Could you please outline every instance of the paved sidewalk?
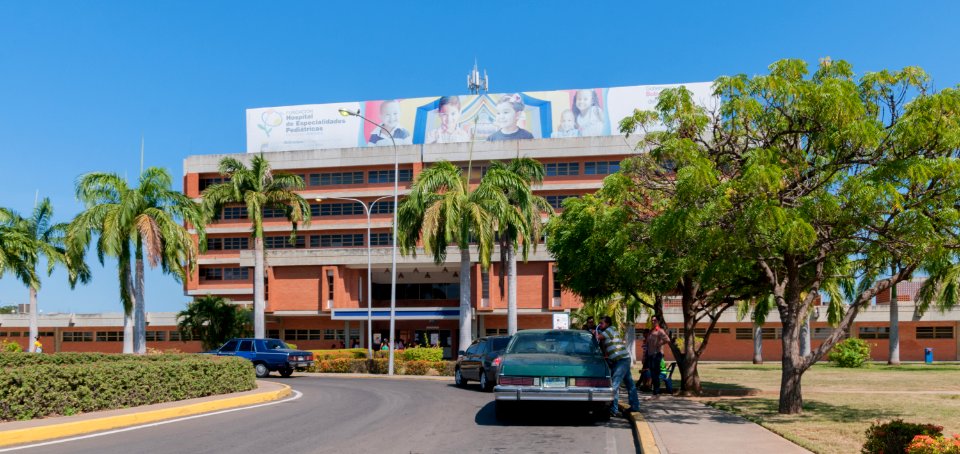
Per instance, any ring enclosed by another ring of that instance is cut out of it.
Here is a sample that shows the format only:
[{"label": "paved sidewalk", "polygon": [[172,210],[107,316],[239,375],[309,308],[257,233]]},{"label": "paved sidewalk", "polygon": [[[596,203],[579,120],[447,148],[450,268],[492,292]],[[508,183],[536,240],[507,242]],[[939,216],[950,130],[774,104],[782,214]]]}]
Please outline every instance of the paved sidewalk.
[{"label": "paved sidewalk", "polygon": [[[810,452],[754,423],[737,416],[686,399],[662,395],[656,398],[641,396],[641,414],[651,432],[660,453],[678,454],[711,452],[716,453],[772,453],[785,454]],[[643,454],[656,454],[650,449],[645,449]],[[643,421],[638,421],[642,435]]]}]

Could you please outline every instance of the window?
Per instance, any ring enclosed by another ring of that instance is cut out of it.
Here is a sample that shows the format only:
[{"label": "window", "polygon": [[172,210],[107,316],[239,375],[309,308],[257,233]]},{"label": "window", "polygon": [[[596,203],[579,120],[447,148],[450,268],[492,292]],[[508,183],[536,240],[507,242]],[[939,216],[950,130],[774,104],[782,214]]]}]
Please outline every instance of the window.
[{"label": "window", "polygon": [[762,339],[781,339],[781,328],[762,328]]},{"label": "window", "polygon": [[293,243],[290,241],[290,237],[286,235],[281,236],[264,236],[264,243],[266,249],[286,249],[305,248],[305,236],[301,235],[296,236]]},{"label": "window", "polygon": [[311,205],[311,216],[339,216],[360,215],[364,215],[365,212],[362,204],[355,202],[351,202],[347,203],[324,203]]},{"label": "window", "polygon": [[485,331],[487,336],[492,336],[507,335],[507,329],[486,329]]},{"label": "window", "polygon": [[548,203],[555,209],[561,209],[563,201],[569,198],[577,197],[577,195],[548,195],[544,197]]},{"label": "window", "polygon": [[115,342],[122,341],[124,337],[122,331],[97,331],[96,334],[96,342]]},{"label": "window", "polygon": [[234,250],[249,249],[249,238],[245,237],[233,237],[229,238],[223,238],[223,250]]},{"label": "window", "polygon": [[333,173],[328,173],[310,174],[309,179],[309,186],[315,186],[344,185],[353,184],[364,184],[363,172],[337,172]]},{"label": "window", "polygon": [[334,277],[332,271],[327,271],[326,275],[327,281],[327,297],[328,301],[332,301],[334,298]]},{"label": "window", "polygon": [[811,339],[825,339],[832,335],[834,330],[833,328],[814,328],[811,334]]},{"label": "window", "polygon": [[307,340],[321,340],[321,330],[317,329],[286,329],[284,332],[284,340],[292,341]]},{"label": "window", "polygon": [[223,246],[222,239],[220,238],[207,238],[207,250],[222,250]]},{"label": "window", "polygon": [[380,200],[375,203],[371,208],[371,214],[392,214],[394,210],[394,205],[392,200]]},{"label": "window", "polygon": [[280,330],[278,329],[269,329],[271,330],[267,330],[267,338],[276,339],[280,339]]},{"label": "window", "polygon": [[223,280],[223,268],[200,268],[199,273],[201,280],[207,280],[211,281],[216,280]]},{"label": "window", "polygon": [[[398,300],[455,300],[459,299],[459,295],[460,287],[459,283],[440,283],[402,284],[398,283],[396,287],[397,297]],[[390,296],[391,288],[390,284],[382,284],[374,283],[372,287],[374,300],[389,300]]]},{"label": "window", "polygon": [[75,332],[63,332],[63,342],[93,342],[93,332],[88,331],[84,332]]},{"label": "window", "polygon": [[243,219],[247,219],[248,215],[247,208],[244,206],[240,206],[236,207],[227,207],[223,208],[222,219],[227,220]]},{"label": "window", "polygon": [[371,233],[370,244],[372,246],[392,246],[392,233]]},{"label": "window", "polygon": [[545,164],[546,176],[572,176],[579,175],[579,162],[572,162],[570,163],[549,163]]},{"label": "window", "polygon": [[219,349],[220,351],[225,352],[232,352],[236,351],[237,346],[238,342],[237,340],[230,340]]},{"label": "window", "polygon": [[345,247],[362,246],[364,245],[363,234],[327,234],[323,235],[314,235],[310,237],[310,248],[322,247],[326,248],[331,247]]},{"label": "window", "polygon": [[147,330],[145,334],[146,341],[161,342],[166,340],[166,331],[153,331]]},{"label": "window", "polygon": [[[375,183],[394,183],[394,170],[376,170],[368,172],[368,183],[372,184]],[[399,169],[399,182],[408,182],[412,180],[412,169]]]},{"label": "window", "polygon": [[553,298],[560,298],[562,295],[562,291],[560,283],[558,279],[558,267],[554,265],[553,270]]},{"label": "window", "polygon": [[862,339],[889,339],[889,327],[859,327],[859,333],[858,337]]},{"label": "window", "polygon": [[245,267],[238,267],[236,268],[223,268],[223,280],[249,280],[249,268]]},{"label": "window", "polygon": [[[762,339],[768,340],[769,339],[781,339],[781,328],[762,328]],[[746,340],[753,339],[753,328],[736,328],[735,333],[735,339],[740,340]]]},{"label": "window", "polygon": [[606,175],[614,173],[618,171],[620,166],[620,161],[598,161],[596,162],[586,162],[584,165],[584,175]]},{"label": "window", "polygon": [[482,298],[487,299],[489,298],[490,282],[489,275],[489,271],[482,271],[481,275],[482,293]]},{"label": "window", "polygon": [[192,340],[192,335],[189,333],[182,333],[179,331],[169,331],[169,337],[170,341],[188,341]]},{"label": "window", "polygon": [[217,184],[228,182],[231,179],[224,177],[201,177],[199,180],[199,190],[202,191],[208,187]]},{"label": "window", "polygon": [[285,208],[279,207],[264,207],[263,210],[263,218],[267,219],[286,218]]},{"label": "window", "polygon": [[241,352],[251,352],[253,351],[253,347],[252,342],[251,340],[242,340],[239,345],[238,351]]},{"label": "window", "polygon": [[925,327],[919,325],[916,329],[916,339],[954,339],[954,331],[952,326],[929,326]]}]

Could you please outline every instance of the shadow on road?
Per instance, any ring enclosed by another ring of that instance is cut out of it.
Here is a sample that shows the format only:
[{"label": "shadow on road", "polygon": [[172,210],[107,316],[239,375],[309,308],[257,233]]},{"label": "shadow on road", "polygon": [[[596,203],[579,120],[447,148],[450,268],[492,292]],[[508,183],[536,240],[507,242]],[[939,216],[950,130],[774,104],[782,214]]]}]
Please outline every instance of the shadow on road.
[{"label": "shadow on road", "polygon": [[473,383],[469,382],[465,387],[458,387],[455,383],[447,384],[448,387],[464,391],[469,391],[484,394],[490,394],[492,397],[492,392],[487,392],[482,390],[478,383]]},{"label": "shadow on road", "polygon": [[515,410],[507,420],[498,420],[495,411],[495,402],[491,401],[479,410],[475,416],[475,423],[482,426],[566,426],[570,427],[593,426],[630,429],[629,422],[623,418],[612,418],[607,421],[598,421],[587,407],[567,402],[524,402],[522,406],[517,406]]}]

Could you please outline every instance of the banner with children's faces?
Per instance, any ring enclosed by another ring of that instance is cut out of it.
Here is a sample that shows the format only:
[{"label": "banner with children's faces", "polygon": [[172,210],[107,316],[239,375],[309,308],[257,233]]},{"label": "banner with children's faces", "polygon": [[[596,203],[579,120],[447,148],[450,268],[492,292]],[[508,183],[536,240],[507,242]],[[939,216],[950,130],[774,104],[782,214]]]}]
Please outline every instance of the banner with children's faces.
[{"label": "banner with children's faces", "polygon": [[[719,101],[712,95],[711,82],[511,93],[449,96],[247,109],[247,152],[252,153],[271,151],[283,151],[421,144],[619,135],[619,121],[632,113],[634,109],[653,110],[661,90],[682,86],[691,91],[696,102],[708,108],[714,108]],[[357,113],[371,121],[365,121],[346,112]]]}]

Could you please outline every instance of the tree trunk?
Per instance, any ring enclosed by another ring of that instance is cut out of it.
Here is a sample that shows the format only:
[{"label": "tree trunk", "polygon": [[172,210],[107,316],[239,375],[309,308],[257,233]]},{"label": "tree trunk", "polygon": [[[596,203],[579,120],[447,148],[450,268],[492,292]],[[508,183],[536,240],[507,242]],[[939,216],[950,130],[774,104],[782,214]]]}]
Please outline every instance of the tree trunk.
[{"label": "tree trunk", "polygon": [[124,313],[124,318],[123,353],[130,354],[134,353],[133,344],[134,335],[133,334],[133,329],[134,323],[132,311],[129,313]]},{"label": "tree trunk", "polygon": [[[783,350],[782,361],[782,371],[779,404],[779,414],[802,414],[802,403],[801,380],[804,369],[802,368],[803,358],[800,353],[800,327],[798,323],[798,315],[788,310],[781,310],[782,336],[782,346]],[[789,304],[788,307],[796,307],[800,304]]]},{"label": "tree trunk", "polygon": [[38,315],[37,290],[31,286],[29,288],[29,335],[28,342],[29,352],[35,352],[36,350],[35,342],[38,336]]},{"label": "tree trunk", "polygon": [[134,319],[133,342],[134,352],[141,355],[146,353],[145,336],[145,312],[144,289],[144,265],[142,255],[138,250],[138,255],[136,258],[135,283],[134,291],[135,295],[134,308]]},{"label": "tree trunk", "polygon": [[507,261],[508,295],[507,326],[509,335],[515,335],[518,329],[517,314],[517,263],[515,247],[512,243],[508,243],[506,247]]},{"label": "tree trunk", "polygon": [[692,396],[699,395],[702,391],[701,382],[698,371],[698,358],[692,354],[688,356],[685,354],[684,360],[678,363],[681,371],[681,394],[687,396]]},{"label": "tree trunk", "polygon": [[627,320],[627,323],[625,333],[625,338],[626,348],[630,356],[631,361],[631,365],[635,364],[637,359],[636,352],[636,329],[634,320]]},{"label": "tree trunk", "polygon": [[471,261],[469,247],[462,247],[461,252],[460,277],[460,294],[459,339],[458,350],[463,350],[470,345],[473,339],[472,332],[472,314],[471,291]]},{"label": "tree trunk", "polygon": [[763,364],[762,347],[762,326],[753,326],[753,342],[754,346],[753,359],[753,364]]},{"label": "tree trunk", "polygon": [[259,338],[265,338],[265,307],[264,274],[265,270],[264,261],[264,246],[262,237],[258,237],[254,239],[254,266],[253,288],[254,292],[254,337]]},{"label": "tree trunk", "polygon": [[898,300],[897,285],[893,284],[890,289],[891,298],[890,303],[889,341],[889,350],[888,365],[900,365],[899,315],[898,310]]},{"label": "tree trunk", "polygon": [[[702,392],[701,383],[697,368],[698,362],[695,326],[696,328],[696,314],[692,311],[693,303],[692,296],[689,302],[686,301],[687,298],[685,294],[682,302],[684,309],[684,345],[680,357],[677,362],[681,372],[681,395],[690,396],[698,395]],[[659,373],[657,369],[660,365],[652,365],[653,369],[650,373]]]}]

